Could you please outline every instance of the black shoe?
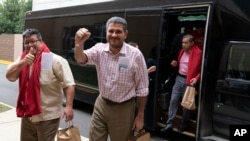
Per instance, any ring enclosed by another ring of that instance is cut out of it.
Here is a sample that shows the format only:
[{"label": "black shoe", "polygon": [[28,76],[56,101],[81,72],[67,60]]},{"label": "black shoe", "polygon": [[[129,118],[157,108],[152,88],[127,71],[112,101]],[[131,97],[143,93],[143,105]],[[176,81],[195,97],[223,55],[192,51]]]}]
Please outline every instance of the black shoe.
[{"label": "black shoe", "polygon": [[187,130],[187,128],[185,127],[180,127],[178,130],[178,132],[183,132]]},{"label": "black shoe", "polygon": [[161,129],[161,132],[165,133],[169,133],[169,132],[173,131],[173,128],[171,127],[165,127]]}]

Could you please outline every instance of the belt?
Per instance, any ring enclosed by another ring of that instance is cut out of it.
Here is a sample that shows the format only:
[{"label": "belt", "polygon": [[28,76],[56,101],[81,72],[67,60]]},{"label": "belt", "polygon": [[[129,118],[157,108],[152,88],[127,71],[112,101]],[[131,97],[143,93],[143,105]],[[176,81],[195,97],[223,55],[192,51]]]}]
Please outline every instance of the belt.
[{"label": "belt", "polygon": [[186,75],[181,75],[183,74],[178,73],[178,75],[184,78],[186,78]]},{"label": "belt", "polygon": [[115,102],[106,98],[105,98],[101,96],[104,101],[108,104],[121,104],[126,103],[135,99],[134,98],[133,96],[132,98],[125,101],[118,103],[120,102]]}]

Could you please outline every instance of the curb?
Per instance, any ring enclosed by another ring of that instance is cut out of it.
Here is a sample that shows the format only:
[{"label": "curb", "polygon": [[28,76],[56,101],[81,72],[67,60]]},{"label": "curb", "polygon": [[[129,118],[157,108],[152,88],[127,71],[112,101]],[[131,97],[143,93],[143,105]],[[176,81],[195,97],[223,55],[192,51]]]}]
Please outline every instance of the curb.
[{"label": "curb", "polygon": [[11,64],[12,62],[11,61],[1,60],[0,59],[0,64]]},{"label": "curb", "polygon": [[0,104],[1,104],[10,108],[16,108],[12,106],[2,102],[0,102]]}]

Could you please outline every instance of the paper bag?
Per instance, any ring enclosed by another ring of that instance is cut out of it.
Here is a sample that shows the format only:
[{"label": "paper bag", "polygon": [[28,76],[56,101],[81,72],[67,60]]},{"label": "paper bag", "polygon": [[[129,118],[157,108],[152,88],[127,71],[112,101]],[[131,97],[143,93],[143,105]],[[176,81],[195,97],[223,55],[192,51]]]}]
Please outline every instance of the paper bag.
[{"label": "paper bag", "polygon": [[57,135],[57,141],[81,141],[81,137],[80,132],[78,127],[73,125],[73,124],[71,121],[72,124],[69,123],[67,127],[63,129],[58,130]]},{"label": "paper bag", "polygon": [[196,108],[195,102],[195,98],[196,92],[195,87],[191,86],[187,86],[182,100],[181,105],[185,108],[189,110],[195,110]]},{"label": "paper bag", "polygon": [[137,135],[130,137],[128,141],[150,141],[150,133],[146,131],[144,129],[140,131]]}]

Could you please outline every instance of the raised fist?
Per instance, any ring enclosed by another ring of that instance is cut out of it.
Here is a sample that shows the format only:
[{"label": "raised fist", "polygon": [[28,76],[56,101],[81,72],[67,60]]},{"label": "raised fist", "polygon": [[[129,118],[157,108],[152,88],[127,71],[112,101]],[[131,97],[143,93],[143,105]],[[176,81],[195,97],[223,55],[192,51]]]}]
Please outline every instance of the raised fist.
[{"label": "raised fist", "polygon": [[88,39],[90,39],[88,38],[92,35],[91,34],[88,30],[89,29],[83,28],[81,28],[76,32],[75,37],[75,44],[79,44],[78,45],[83,43],[84,42]]}]

